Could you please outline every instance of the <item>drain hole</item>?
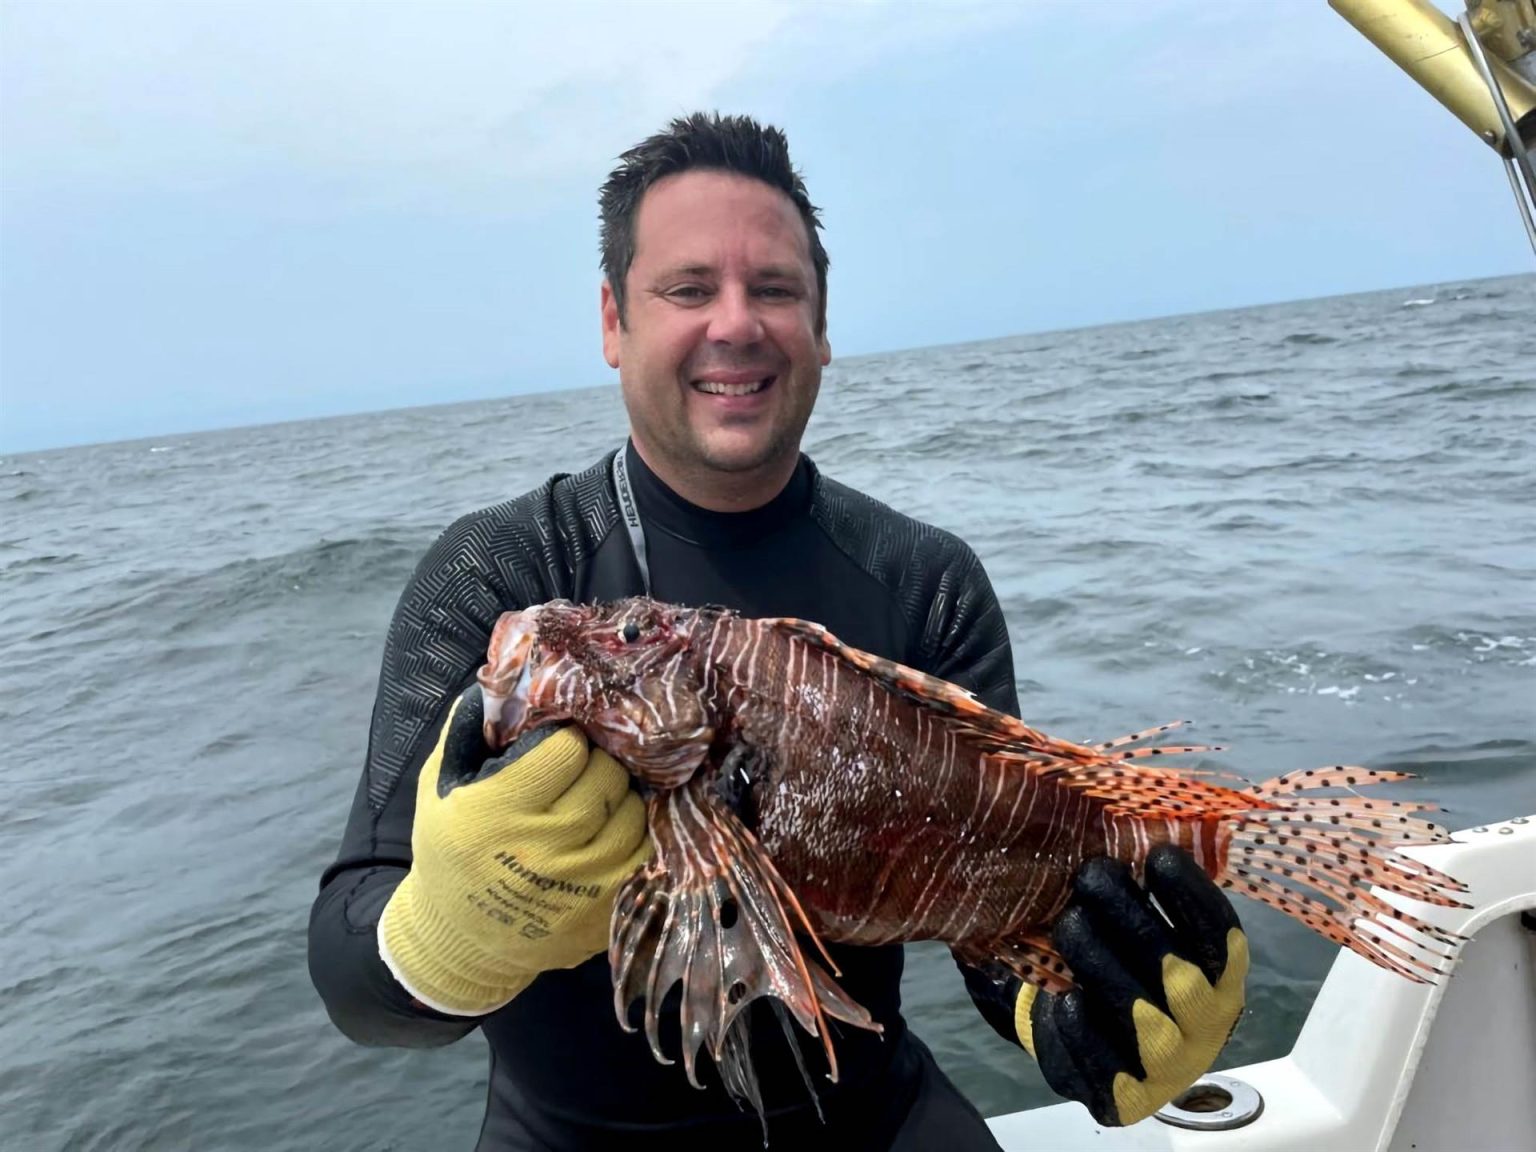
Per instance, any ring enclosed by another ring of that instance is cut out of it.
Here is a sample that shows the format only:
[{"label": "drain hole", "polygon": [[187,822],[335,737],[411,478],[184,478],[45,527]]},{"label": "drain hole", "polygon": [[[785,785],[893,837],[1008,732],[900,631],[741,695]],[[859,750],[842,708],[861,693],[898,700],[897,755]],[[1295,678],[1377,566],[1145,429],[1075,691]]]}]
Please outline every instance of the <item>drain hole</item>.
[{"label": "drain hole", "polygon": [[738,911],[738,906],[734,898],[728,898],[720,904],[720,924],[723,929],[731,929],[737,921]]},{"label": "drain hole", "polygon": [[1185,1129],[1208,1131],[1233,1129],[1254,1122],[1264,1110],[1264,1099],[1253,1086],[1238,1079],[1217,1074],[1211,1074],[1188,1088],[1155,1115],[1161,1122]]},{"label": "drain hole", "polygon": [[1172,1106],[1196,1113],[1210,1113],[1225,1110],[1232,1104],[1233,1096],[1224,1089],[1213,1084],[1200,1083],[1173,1099]]}]

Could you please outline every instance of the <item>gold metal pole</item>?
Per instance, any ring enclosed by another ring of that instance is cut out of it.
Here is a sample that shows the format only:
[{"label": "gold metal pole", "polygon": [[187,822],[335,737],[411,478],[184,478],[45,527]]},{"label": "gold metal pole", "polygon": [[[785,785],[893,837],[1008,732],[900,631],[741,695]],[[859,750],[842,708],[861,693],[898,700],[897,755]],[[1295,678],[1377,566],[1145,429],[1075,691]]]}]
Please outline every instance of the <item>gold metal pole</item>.
[{"label": "gold metal pole", "polygon": [[1503,60],[1528,81],[1536,81],[1536,0],[1466,0],[1467,11],[1478,39],[1487,52]]},{"label": "gold metal pole", "polygon": [[1536,140],[1536,88],[1495,57],[1487,62],[1498,81],[1522,139],[1507,145],[1504,126],[1484,81],[1472,59],[1455,23],[1427,0],[1328,0],[1330,6],[1480,137],[1506,156],[1516,148],[1522,152]]}]

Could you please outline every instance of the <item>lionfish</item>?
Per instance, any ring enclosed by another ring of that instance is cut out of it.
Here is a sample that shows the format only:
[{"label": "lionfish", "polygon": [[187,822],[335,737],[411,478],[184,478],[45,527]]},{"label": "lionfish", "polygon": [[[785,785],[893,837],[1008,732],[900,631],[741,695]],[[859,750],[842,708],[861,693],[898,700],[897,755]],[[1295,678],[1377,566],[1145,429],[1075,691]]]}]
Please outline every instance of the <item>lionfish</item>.
[{"label": "lionfish", "polygon": [[1448,971],[1461,938],[1387,901],[1380,892],[1458,908],[1465,885],[1393,848],[1449,840],[1447,833],[1413,814],[1431,805],[1361,797],[1354,787],[1408,779],[1410,774],[1340,766],[1300,771],[1241,790],[1206,782],[1198,773],[1132,762],[1207,747],[1145,747],[1175,723],[1092,746],[1053,738],[985,705],[953,684],[846,645],[819,625],[796,619],[749,619],[719,608],[689,609],[636,597],[596,607],[557,600],[500,617],[479,680],[486,700],[486,742],[498,749],[540,723],[574,722],[633,773],[646,795],[654,858],[623,885],[613,909],[609,954],[617,1015],[630,1031],[629,1010],[639,1000],[652,1052],[664,1062],[657,1015],[663,997],[679,982],[684,1068],[696,1087],[698,1051],[708,1050],[728,1091],[762,1111],[742,1012],[760,997],[775,1000],[823,1046],[832,1080],[838,1068],[827,1019],[879,1032],[869,1013],[838,986],[823,941],[860,945],[939,939],[971,965],[999,964],[1045,991],[1067,991],[1072,976],[1048,937],[1081,862],[1103,854],[1139,867],[1156,844],[1181,846],[1217,883],[1271,905],[1327,938],[1410,980],[1425,982]]}]

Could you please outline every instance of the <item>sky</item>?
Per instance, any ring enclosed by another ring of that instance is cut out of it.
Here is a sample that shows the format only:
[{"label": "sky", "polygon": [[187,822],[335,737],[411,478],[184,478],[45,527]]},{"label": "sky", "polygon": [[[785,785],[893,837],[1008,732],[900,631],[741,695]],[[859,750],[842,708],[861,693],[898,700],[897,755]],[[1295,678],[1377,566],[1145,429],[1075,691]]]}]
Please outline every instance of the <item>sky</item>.
[{"label": "sky", "polygon": [[1007,3],[858,0],[567,0],[561,5],[465,0],[0,0],[0,453],[600,384],[613,380],[599,346],[596,190],[620,151],[695,108],[748,113],[784,128],[825,224],[833,355],[855,355],[1186,312],[1530,271],[1533,263],[1496,157],[1320,0],[1233,4],[1196,0],[1013,0]]}]

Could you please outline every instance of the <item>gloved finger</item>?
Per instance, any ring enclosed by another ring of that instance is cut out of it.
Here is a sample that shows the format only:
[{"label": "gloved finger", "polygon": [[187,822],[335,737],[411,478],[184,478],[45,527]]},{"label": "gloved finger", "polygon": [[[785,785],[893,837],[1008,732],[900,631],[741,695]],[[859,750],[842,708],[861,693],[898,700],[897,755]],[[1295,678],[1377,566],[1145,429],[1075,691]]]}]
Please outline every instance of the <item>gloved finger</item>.
[{"label": "gloved finger", "polygon": [[1075,982],[1093,999],[1105,1001],[1127,1019],[1136,999],[1146,999],[1162,1008],[1162,957],[1172,948],[1174,939],[1166,923],[1124,863],[1103,857],[1083,863],[1074,878],[1072,902],[1053,927],[1052,942],[1071,968]]},{"label": "gloved finger", "polygon": [[1146,861],[1145,877],[1148,890],[1166,914],[1172,926],[1176,953],[1195,964],[1213,985],[1228,967],[1228,942],[1230,929],[1241,927],[1236,911],[1225,895],[1188,853],[1172,845],[1165,844],[1153,849]]},{"label": "gloved finger", "polygon": [[[646,803],[637,793],[631,791],[593,830],[590,823],[579,830],[571,825],[564,825],[560,832],[568,838],[563,856],[567,862],[579,862],[584,869],[599,872],[610,881],[624,880],[652,858],[654,850],[648,833]],[[586,838],[584,843],[576,845],[575,838],[577,831]]]},{"label": "gloved finger", "polygon": [[483,731],[484,711],[483,698],[479,684],[473,684],[452,703],[444,730],[442,756],[438,771],[437,789],[439,797],[446,797],[450,790],[476,780],[491,751],[484,741]]},{"label": "gloved finger", "polygon": [[486,780],[531,752],[563,726],[558,722],[550,722],[531,729],[523,733],[499,753],[485,760],[475,778],[477,780]]},{"label": "gloved finger", "polygon": [[591,750],[591,754],[586,776],[592,778],[602,786],[610,808],[616,808],[633,790],[634,781],[628,770],[605,750],[595,746]]},{"label": "gloved finger", "polygon": [[564,725],[549,732],[524,751],[509,747],[473,786],[496,795],[498,801],[519,812],[534,813],[547,811],[585,772],[589,757],[588,741],[581,729],[573,725]]},{"label": "gloved finger", "polygon": [[592,749],[583,770],[563,793],[549,804],[547,811],[548,822],[561,826],[569,843],[588,844],[602,832],[627,795],[631,795],[629,775],[614,759],[600,749]]},{"label": "gloved finger", "polygon": [[1083,1103],[1098,1122],[1107,1125],[1118,1125],[1113,1089],[1117,1068],[1110,1050],[1092,1042],[1080,990],[1073,990],[1061,995],[1041,993],[1035,999],[1031,1015],[1035,1056],[1043,1076],[1058,1095]]},{"label": "gloved finger", "polygon": [[646,803],[637,793],[630,791],[610,820],[606,830],[616,844],[630,848],[624,872],[626,876],[648,862],[654,856],[654,847],[648,833],[648,824]]},{"label": "gloved finger", "polygon": [[[1088,1043],[1090,1029],[1094,1046],[1105,1059],[1093,1061],[1095,1067],[1108,1061],[1117,1069],[1132,1069],[1137,1076],[1143,1075],[1132,1010],[1138,1000],[1161,1003],[1156,984],[1149,988],[1132,969],[1139,966],[1113,951],[1096,930],[1085,907],[1071,906],[1059,917],[1053,929],[1053,941],[1070,967],[1078,987],[1066,995],[1053,997],[1058,1002],[1050,1007],[1053,1013],[1066,1012],[1071,1018],[1071,1028],[1058,1020],[1059,1029],[1074,1042]],[[1074,999],[1069,1007],[1059,1003],[1069,997]]]}]

